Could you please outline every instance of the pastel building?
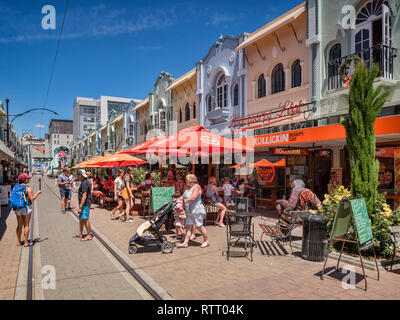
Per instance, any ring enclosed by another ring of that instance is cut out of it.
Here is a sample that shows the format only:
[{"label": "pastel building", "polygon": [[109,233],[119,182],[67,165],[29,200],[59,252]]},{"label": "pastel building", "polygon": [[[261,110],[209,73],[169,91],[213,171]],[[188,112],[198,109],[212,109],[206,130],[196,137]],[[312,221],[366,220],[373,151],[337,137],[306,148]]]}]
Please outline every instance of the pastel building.
[{"label": "pastel building", "polygon": [[[179,131],[183,129],[194,125],[198,123],[198,105],[196,91],[196,81],[197,83],[196,69],[193,69],[176,80],[174,81],[172,85],[167,88],[166,92],[171,92],[172,96],[172,107],[173,117],[172,119],[176,125],[175,130]],[[173,132],[175,128],[171,128]]]},{"label": "pastel building", "polygon": [[143,143],[146,139],[147,133],[149,132],[151,123],[150,122],[150,102],[149,104],[150,99],[146,98],[137,104],[133,111],[134,112],[136,116],[137,128],[137,144]]},{"label": "pastel building", "polygon": [[247,115],[246,101],[247,103],[247,73],[245,60],[245,56],[242,50],[236,51],[235,49],[245,40],[246,34],[244,33],[236,37],[230,36],[222,36],[212,45],[207,54],[196,66],[197,80],[197,93],[199,105],[199,124],[211,130],[216,130],[220,135],[230,134],[230,129],[228,128],[229,120],[233,115],[242,116]]},{"label": "pastel building", "polygon": [[172,85],[174,79],[173,75],[166,72],[162,71],[158,77],[154,86],[154,91],[149,94],[150,121],[150,128],[163,134],[168,135],[170,131],[169,124],[170,120],[172,120],[172,101],[171,92],[165,90]]},{"label": "pastel building", "polygon": [[[379,183],[379,192],[385,192],[389,203],[396,208],[400,208],[400,63],[398,50],[400,46],[400,0],[337,0],[333,1],[315,0],[307,0],[308,14],[308,33],[307,44],[310,48],[310,95],[315,102],[316,107],[315,124],[318,130],[326,130],[330,135],[320,135],[312,141],[313,144],[331,151],[331,156],[325,160],[325,167],[336,173],[340,180],[347,186],[350,182],[350,166],[344,131],[340,123],[342,118],[348,117],[349,107],[349,87],[345,85],[344,79],[354,71],[354,56],[360,57],[369,68],[373,62],[377,64],[380,72],[375,81],[375,86],[381,85],[384,90],[390,90],[391,94],[375,124],[377,158],[380,162]],[[322,166],[319,161],[317,168]],[[316,176],[313,181],[318,181]]]}]

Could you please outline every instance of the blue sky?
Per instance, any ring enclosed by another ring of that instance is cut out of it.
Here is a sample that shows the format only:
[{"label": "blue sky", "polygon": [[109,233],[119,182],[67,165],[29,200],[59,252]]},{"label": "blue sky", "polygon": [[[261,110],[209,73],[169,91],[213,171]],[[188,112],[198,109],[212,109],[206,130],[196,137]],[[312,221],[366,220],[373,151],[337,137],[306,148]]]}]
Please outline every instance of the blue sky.
[{"label": "blue sky", "polygon": [[[43,137],[47,131],[50,118],[72,119],[72,105],[76,96],[97,98],[102,95],[144,99],[152,89],[158,75],[163,70],[171,73],[177,78],[194,67],[196,62],[202,59],[221,34],[237,35],[243,32],[250,33],[302,2],[298,0],[199,1],[148,1],[117,0],[113,1],[89,0],[70,0],[65,27],[52,84],[46,106],[58,112],[58,117],[48,113],[37,112],[16,120],[14,124],[19,136],[24,131],[29,130],[35,135]],[[21,112],[30,108],[43,107],[52,64],[54,57],[65,5],[65,0],[1,0],[0,5],[0,100],[10,99],[10,114]],[[44,16],[41,12],[44,5],[52,5],[56,8],[57,26],[56,30],[43,30],[40,24]]]}]

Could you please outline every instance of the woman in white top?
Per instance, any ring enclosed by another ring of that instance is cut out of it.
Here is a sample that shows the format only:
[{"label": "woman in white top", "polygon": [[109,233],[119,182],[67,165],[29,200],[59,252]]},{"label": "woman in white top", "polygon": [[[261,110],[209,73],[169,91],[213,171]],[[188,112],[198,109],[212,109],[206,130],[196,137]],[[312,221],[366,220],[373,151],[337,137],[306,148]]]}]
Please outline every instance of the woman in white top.
[{"label": "woman in white top", "polygon": [[183,196],[186,212],[186,233],[184,242],[176,246],[179,248],[187,248],[193,232],[193,227],[196,226],[198,230],[203,234],[204,241],[200,247],[203,248],[209,246],[208,240],[208,236],[206,230],[204,226],[204,218],[206,214],[204,206],[201,200],[201,196],[202,192],[201,188],[198,184],[196,175],[190,174],[186,177],[187,187]]},{"label": "woman in white top", "polygon": [[111,213],[111,220],[115,220],[115,213],[119,208],[120,212],[120,216],[123,216],[124,212],[124,200],[120,194],[121,192],[125,187],[124,177],[125,173],[121,168],[118,172],[118,175],[114,182],[114,200],[118,203],[117,207],[115,207]]}]

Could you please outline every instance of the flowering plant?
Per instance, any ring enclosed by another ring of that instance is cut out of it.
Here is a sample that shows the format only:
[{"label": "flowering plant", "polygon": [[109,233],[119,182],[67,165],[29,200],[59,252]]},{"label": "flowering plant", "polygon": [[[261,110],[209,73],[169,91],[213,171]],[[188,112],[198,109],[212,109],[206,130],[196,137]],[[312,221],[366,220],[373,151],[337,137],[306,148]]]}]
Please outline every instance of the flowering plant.
[{"label": "flowering plant", "polygon": [[390,234],[389,227],[393,225],[400,225],[400,210],[392,211],[386,201],[385,197],[380,193],[377,198],[376,205],[376,213],[372,217],[373,225],[372,223],[372,228],[374,239],[379,242],[379,252],[381,256],[386,257],[390,257],[393,253],[394,249]]}]

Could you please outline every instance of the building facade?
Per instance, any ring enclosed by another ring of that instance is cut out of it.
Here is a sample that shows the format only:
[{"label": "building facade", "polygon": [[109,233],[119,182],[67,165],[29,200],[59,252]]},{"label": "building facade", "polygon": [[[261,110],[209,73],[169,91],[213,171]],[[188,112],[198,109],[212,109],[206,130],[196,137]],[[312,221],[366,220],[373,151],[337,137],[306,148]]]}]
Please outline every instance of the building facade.
[{"label": "building facade", "polygon": [[332,1],[310,0],[307,2],[308,14],[308,35],[307,44],[310,48],[310,96],[316,103],[315,125],[333,130],[336,126],[336,134],[327,138],[321,135],[321,140],[318,144],[332,152],[332,156],[327,161],[326,167],[330,167],[344,184],[348,185],[350,180],[350,167],[343,128],[339,125],[341,117],[347,117],[349,108],[349,88],[346,84],[346,79],[354,69],[354,56],[361,58],[370,67],[372,63],[377,64],[380,71],[379,76],[375,81],[376,86],[380,85],[387,90],[391,90],[391,94],[375,124],[377,151],[377,157],[380,162],[380,191],[386,192],[389,202],[396,207],[400,207],[400,200],[394,200],[400,193],[400,167],[395,165],[400,157],[400,65],[398,57],[398,50],[400,43],[400,1],[366,0]]},{"label": "building facade", "polygon": [[136,99],[102,96],[97,99],[77,97],[74,102],[73,111],[73,117],[74,121],[73,132],[74,142],[78,141],[90,133],[107,124],[108,121],[112,121],[120,115],[128,111],[132,102],[136,103],[140,101]]},{"label": "building facade", "polygon": [[197,82],[196,69],[193,69],[173,82],[171,86],[167,88],[166,92],[171,92],[172,98],[172,118],[175,128],[171,128],[172,132],[169,133],[174,133],[188,127],[198,124],[198,101],[196,93],[196,86]]},{"label": "building facade", "polygon": [[197,82],[197,92],[199,107],[199,124],[209,129],[218,131],[221,135],[230,134],[228,124],[231,117],[235,115],[239,117],[245,116],[247,113],[246,103],[247,99],[247,72],[246,68],[245,57],[242,50],[236,51],[235,49],[245,40],[246,34],[244,33],[236,37],[230,36],[222,36],[212,45],[207,54],[196,66]]},{"label": "building facade", "polygon": [[173,114],[172,111],[172,99],[171,92],[166,89],[171,86],[174,80],[173,75],[166,72],[162,71],[158,77],[154,86],[153,92],[149,93],[150,122],[150,127],[154,132],[159,131],[160,134],[164,135],[168,135],[170,131],[169,124],[172,119]]}]

